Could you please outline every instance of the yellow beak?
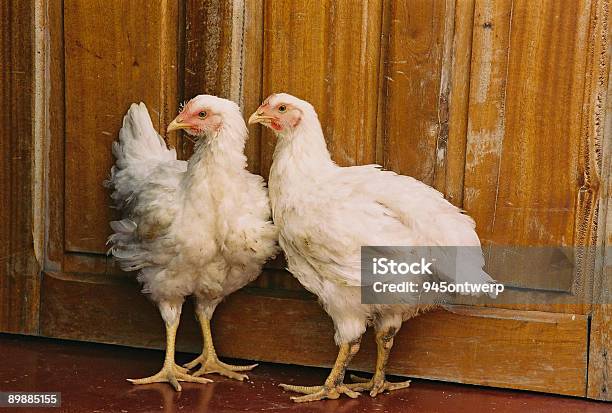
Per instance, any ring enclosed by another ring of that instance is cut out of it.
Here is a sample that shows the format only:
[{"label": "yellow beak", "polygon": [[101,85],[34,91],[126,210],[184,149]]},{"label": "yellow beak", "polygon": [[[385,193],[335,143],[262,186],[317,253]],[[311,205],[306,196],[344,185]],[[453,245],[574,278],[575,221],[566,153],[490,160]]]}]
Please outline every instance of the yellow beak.
[{"label": "yellow beak", "polygon": [[167,129],[167,133],[168,133],[175,130],[179,130],[186,129],[191,127],[191,125],[186,123],[180,122],[177,117],[177,119],[175,119],[168,125]]},{"label": "yellow beak", "polygon": [[261,112],[254,112],[250,117],[248,121],[248,124],[253,124],[260,123],[272,120],[274,118],[271,116],[263,115],[263,113]]}]

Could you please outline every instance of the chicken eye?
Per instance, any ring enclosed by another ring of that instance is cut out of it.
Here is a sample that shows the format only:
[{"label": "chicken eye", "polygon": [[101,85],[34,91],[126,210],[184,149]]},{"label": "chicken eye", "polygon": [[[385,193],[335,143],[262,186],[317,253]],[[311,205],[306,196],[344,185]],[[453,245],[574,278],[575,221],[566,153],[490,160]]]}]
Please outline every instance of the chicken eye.
[{"label": "chicken eye", "polygon": [[281,113],[282,113],[286,112],[287,108],[286,105],[281,105],[278,107],[278,111]]},{"label": "chicken eye", "polygon": [[198,117],[202,119],[205,118],[207,116],[207,112],[205,111],[200,111],[202,112],[199,112],[198,116],[200,116]]}]

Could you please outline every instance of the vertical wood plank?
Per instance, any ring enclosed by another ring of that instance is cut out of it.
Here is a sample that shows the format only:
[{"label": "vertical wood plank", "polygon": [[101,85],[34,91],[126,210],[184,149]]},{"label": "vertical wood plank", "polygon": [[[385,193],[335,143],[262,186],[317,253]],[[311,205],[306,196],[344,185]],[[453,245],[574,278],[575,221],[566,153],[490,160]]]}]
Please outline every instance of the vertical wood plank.
[{"label": "vertical wood plank", "polygon": [[40,286],[40,265],[35,254],[33,232],[34,215],[43,213],[33,206],[34,166],[33,101],[34,69],[34,1],[5,1],[0,4],[0,19],[3,23],[0,32],[0,83],[3,99],[0,126],[0,152],[2,159],[0,166],[0,196],[4,204],[0,211],[0,331],[24,333],[36,333],[38,329]]},{"label": "vertical wood plank", "polygon": [[594,269],[595,278],[593,284],[595,303],[591,317],[589,352],[588,383],[587,396],[595,399],[612,401],[612,325],[612,165],[612,84],[610,80],[610,37],[609,14],[610,1],[606,0],[595,1],[592,8],[590,42],[592,49],[586,99],[588,103],[585,119],[585,130],[596,150],[591,152],[591,168],[587,169],[596,177],[586,179],[597,182],[594,195],[598,200],[594,216],[597,221],[596,233],[591,235],[597,238],[598,251]]},{"label": "vertical wood plank", "polygon": [[437,141],[442,126],[439,120],[440,89],[444,52],[446,2],[442,0],[404,0],[385,3],[389,8],[390,17],[383,28],[386,45],[383,92],[383,114],[382,123],[384,166],[399,173],[411,175],[429,184],[433,184],[437,152]]},{"label": "vertical wood plank", "polygon": [[445,0],[443,43],[443,53],[441,62],[439,91],[437,112],[438,118],[436,145],[435,151],[436,155],[434,170],[434,175],[432,181],[432,186],[445,194],[449,159],[448,158],[449,143],[450,97],[452,81],[453,65],[453,43],[456,21],[456,12],[457,6],[455,0]]},{"label": "vertical wood plank", "polygon": [[[263,0],[210,0],[202,1],[188,0],[186,8],[185,75],[185,100],[200,94],[210,94],[234,100],[245,113],[245,107],[252,111],[256,109],[261,97],[262,40],[263,32]],[[245,147],[249,168],[253,172],[259,172],[259,128],[249,127],[250,135]],[[181,145],[183,159],[189,158],[193,151],[193,143],[183,138]]]},{"label": "vertical wood plank", "polygon": [[[474,19],[468,128],[463,207],[476,219],[478,232],[485,244],[534,246],[587,245],[594,241],[581,236],[581,232],[591,233],[594,226],[592,202],[583,202],[597,192],[595,175],[586,167],[596,146],[584,129],[585,108],[592,106],[583,96],[588,86],[589,56],[593,54],[588,42],[592,22],[591,1],[579,1],[563,4],[553,1],[541,1],[536,8],[532,2],[518,0],[497,2],[477,0]],[[536,268],[519,274],[507,268],[493,268],[493,273],[499,280],[528,289],[548,290],[551,282],[560,281],[555,288],[574,293],[586,300],[591,296],[591,284],[593,276],[592,257],[583,257],[577,254],[574,279],[550,280]],[[590,308],[588,303],[572,307],[572,311],[586,313]],[[564,307],[546,306],[546,311],[564,311]],[[496,261],[492,255],[488,263]]]},{"label": "vertical wood plank", "polygon": [[473,34],[469,113],[464,183],[463,206],[476,220],[478,232],[481,238],[490,239],[492,217],[495,210],[496,195],[505,113],[506,80],[505,76],[508,60],[510,18],[512,1],[508,0],[496,2],[485,0],[476,0],[473,24],[474,29]]},{"label": "vertical wood plank", "polygon": [[53,2],[48,5],[47,11],[48,15],[49,61],[48,69],[49,73],[49,106],[56,109],[49,111],[49,139],[48,166],[49,174],[47,178],[48,201],[47,210],[47,248],[44,265],[47,270],[61,271],[64,259],[64,185],[65,170],[64,166],[65,132],[64,54],[63,15],[63,6],[61,2]]},{"label": "vertical wood plank", "polygon": [[[159,8],[160,18],[160,39],[159,48],[160,52],[159,65],[159,103],[160,109],[158,130],[163,137],[166,133],[167,127],[176,115],[179,104],[179,99],[182,95],[184,55],[184,27],[180,18],[184,14],[183,1],[169,0],[160,0]],[[176,135],[164,138],[170,146],[177,147]]]},{"label": "vertical wood plank", "polygon": [[[606,207],[601,211],[603,216],[600,221],[602,229],[599,233],[605,237],[604,249],[599,251],[600,259],[596,268],[596,279],[594,283],[596,298],[591,317],[589,351],[588,382],[587,394],[589,398],[612,401],[612,356],[610,352],[612,348],[612,256],[610,252],[612,244],[612,209],[609,195],[612,189],[609,179],[611,172],[608,153],[608,178],[607,187],[603,192],[608,196],[602,199],[601,205]],[[610,119],[608,122],[608,131],[610,131]]]},{"label": "vertical wood plank", "polygon": [[574,238],[574,225],[580,178],[578,149],[582,138],[580,115],[582,111],[586,50],[583,46],[588,32],[589,9],[584,1],[562,4],[555,1],[542,1],[536,8],[532,2],[515,0],[499,2],[477,1],[474,25],[474,37],[466,167],[464,206],[476,219],[480,236],[486,241],[507,245],[572,245]]},{"label": "vertical wood plank", "polygon": [[165,0],[125,2],[109,7],[105,2],[86,2],[78,0],[65,0],[64,5],[64,30],[66,81],[66,129],[65,248],[70,251],[103,253],[105,240],[109,232],[108,222],[112,217],[108,193],[101,185],[101,180],[108,175],[113,159],[110,151],[111,143],[116,137],[126,110],[131,102],[145,101],[157,128],[162,128],[175,113],[177,88],[175,71],[177,67],[176,51],[178,34],[177,3]]},{"label": "vertical wood plank", "polygon": [[[263,61],[263,43],[264,25],[263,18],[264,0],[245,0],[245,12],[244,40],[242,48],[243,57],[242,68],[242,101],[241,107],[246,118],[258,108],[263,98],[262,93]],[[261,139],[262,129],[257,125],[248,125],[249,135],[245,150],[247,156],[249,171],[261,174]]]},{"label": "vertical wood plank", "polygon": [[186,100],[198,94],[211,94],[226,98],[230,98],[231,86],[231,59],[233,4],[232,0],[187,0],[186,5],[185,73],[184,78],[185,96]]},{"label": "vertical wood plank", "polygon": [[517,30],[511,30],[508,69],[505,127],[496,202],[491,224],[495,241],[507,245],[512,242],[516,245],[572,245],[574,240],[574,210],[580,189],[577,184],[580,180],[577,164],[581,157],[577,150],[583,138],[580,116],[583,105],[580,97],[584,88],[585,54],[583,45],[587,38],[590,12],[587,2],[574,2],[570,5],[552,1],[543,2],[537,7],[526,1],[515,1],[512,11],[512,23]]},{"label": "vertical wood plank", "polygon": [[444,192],[448,200],[458,206],[463,207],[463,193],[467,139],[467,125],[468,117],[473,25],[475,0],[456,1],[452,54],[451,80],[449,100],[449,125],[445,175]]},{"label": "vertical wood plank", "polygon": [[[312,103],[317,111],[333,158],[341,165],[350,165],[368,163],[375,161],[378,88],[378,70],[380,47],[380,29],[382,13],[382,2],[377,0],[360,2],[344,1],[309,1],[297,2],[282,0],[265,3],[264,18],[264,50],[263,95],[266,96],[274,92],[288,92]],[[264,130],[262,140],[262,172],[266,177],[270,166],[275,140],[272,133]]]}]

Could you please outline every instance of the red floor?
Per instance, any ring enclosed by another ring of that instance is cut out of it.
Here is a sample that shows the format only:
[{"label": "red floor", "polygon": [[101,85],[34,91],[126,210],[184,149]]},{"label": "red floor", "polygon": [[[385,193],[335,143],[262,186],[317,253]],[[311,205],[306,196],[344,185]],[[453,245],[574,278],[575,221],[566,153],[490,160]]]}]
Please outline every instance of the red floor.
[{"label": "red floor", "polygon": [[[62,408],[6,408],[0,411],[21,412],[114,412],[121,413],[144,412],[262,412],[377,412],[457,413],[497,412],[612,413],[612,403],[606,403],[533,393],[503,390],[420,380],[415,380],[409,389],[381,395],[373,399],[366,395],[354,400],[346,398],[303,404],[296,404],[288,400],[291,394],[279,388],[277,383],[321,384],[328,371],[324,369],[268,364],[261,365],[249,374],[250,382],[241,383],[211,375],[215,383],[201,385],[185,383],[181,394],[176,393],[166,384],[135,386],[126,382],[124,378],[137,378],[155,373],[161,365],[163,354],[158,351],[144,350],[115,346],[69,342],[0,334],[0,391],[58,391],[62,393]],[[178,354],[177,362],[189,361],[193,356],[186,354]]]}]

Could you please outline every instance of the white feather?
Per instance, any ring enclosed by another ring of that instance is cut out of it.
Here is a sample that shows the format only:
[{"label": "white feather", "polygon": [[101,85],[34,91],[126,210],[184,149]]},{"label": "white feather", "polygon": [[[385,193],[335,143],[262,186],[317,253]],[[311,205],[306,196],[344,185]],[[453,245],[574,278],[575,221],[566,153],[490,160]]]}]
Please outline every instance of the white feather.
[{"label": "white feather", "polygon": [[232,102],[212,96],[197,96],[200,103],[208,105],[223,117],[223,125],[219,131],[199,141],[194,154],[188,162],[177,160],[175,150],[167,148],[163,140],[154,129],[144,103],[132,105],[125,117],[118,141],[113,146],[116,162],[108,184],[114,189],[112,196],[124,214],[124,219],[110,223],[115,232],[109,239],[112,253],[124,270],[140,270],[138,279],[143,283],[143,290],[163,307],[164,303],[181,303],[185,296],[194,294],[211,316],[214,308],[221,299],[256,278],[266,260],[277,253],[277,232],[270,220],[269,201],[263,179],[246,171],[246,158],[243,152],[247,131],[238,107]]},{"label": "white feather", "polygon": [[[470,257],[470,270],[460,275],[463,279],[478,282],[490,282],[494,281],[482,270],[484,263],[473,220],[459,209],[446,201],[438,191],[413,178],[382,170],[378,165],[339,167],[333,162],[327,149],[320,123],[312,106],[288,94],[276,94],[268,100],[270,108],[286,102],[302,111],[301,121],[292,131],[279,133],[269,180],[269,188],[274,221],[279,229],[279,242],[287,257],[289,269],[307,289],[316,294],[336,326],[336,343],[347,343],[361,336],[369,323],[399,328],[403,319],[412,317],[428,306],[406,305],[361,305],[360,246],[474,246],[477,253]],[[441,275],[453,280],[455,275],[449,272]]]}]

